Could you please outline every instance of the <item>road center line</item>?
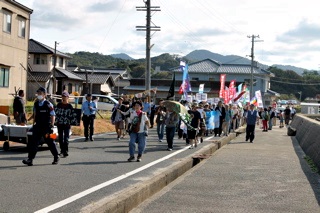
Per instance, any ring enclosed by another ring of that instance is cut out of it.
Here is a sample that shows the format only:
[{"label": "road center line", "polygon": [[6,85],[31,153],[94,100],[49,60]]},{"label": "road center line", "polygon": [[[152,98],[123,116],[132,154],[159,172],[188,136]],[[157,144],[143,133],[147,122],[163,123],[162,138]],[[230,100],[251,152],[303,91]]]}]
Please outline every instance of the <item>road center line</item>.
[{"label": "road center line", "polygon": [[145,165],[128,173],[127,173],[115,178],[100,184],[81,192],[63,200],[56,203],[45,208],[39,210],[34,213],[44,213],[52,211],[66,205],[75,201],[83,197],[101,189],[119,181],[131,176],[137,173],[157,164],[174,156],[188,149],[189,145],[184,148],[176,151],[164,157]]}]

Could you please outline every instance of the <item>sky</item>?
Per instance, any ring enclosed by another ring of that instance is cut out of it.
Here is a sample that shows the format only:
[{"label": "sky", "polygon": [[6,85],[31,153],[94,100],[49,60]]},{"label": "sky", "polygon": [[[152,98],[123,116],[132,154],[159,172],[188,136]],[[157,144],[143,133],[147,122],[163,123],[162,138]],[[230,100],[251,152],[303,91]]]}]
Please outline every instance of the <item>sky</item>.
[{"label": "sky", "polygon": [[[266,65],[280,64],[294,66],[312,70],[320,70],[320,20],[317,0],[182,0],[151,0],[151,6],[160,6],[160,11],[152,13],[152,24],[161,27],[161,31],[152,33],[151,44],[153,44],[151,51],[151,57],[166,53],[184,56],[194,50],[204,49],[223,55],[238,55],[250,59],[252,41],[248,36],[256,36],[254,44],[254,52],[255,60]],[[146,24],[146,12],[137,11],[136,6],[145,6],[144,0],[17,0],[16,1],[32,9],[31,22],[31,33],[30,37],[49,46],[54,47],[55,40],[59,43],[57,49],[66,53],[73,53],[79,51],[97,52],[106,55],[121,53],[125,53],[136,59],[145,58],[146,40],[146,31],[137,31],[135,26],[142,26]]]}]

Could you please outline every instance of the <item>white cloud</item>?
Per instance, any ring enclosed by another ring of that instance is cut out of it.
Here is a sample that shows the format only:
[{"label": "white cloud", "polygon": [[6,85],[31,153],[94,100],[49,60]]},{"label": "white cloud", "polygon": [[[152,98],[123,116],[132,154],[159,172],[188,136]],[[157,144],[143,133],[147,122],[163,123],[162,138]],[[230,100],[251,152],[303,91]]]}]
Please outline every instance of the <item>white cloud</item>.
[{"label": "white cloud", "polygon": [[[161,27],[161,31],[154,34],[151,43],[155,44],[151,51],[152,57],[164,53],[172,53],[184,55],[195,49],[204,49],[224,55],[239,55],[244,57],[250,54],[251,48],[251,41],[246,35],[260,35],[261,42],[255,43],[255,59],[262,63],[271,64],[289,64],[310,69],[318,69],[320,62],[317,56],[320,46],[320,40],[318,36],[320,32],[320,21],[318,17],[317,0],[267,0],[227,0],[196,0],[151,0],[152,6],[160,6],[161,11],[152,14],[152,22],[156,25]],[[70,0],[19,0],[17,1],[35,10],[31,17],[31,37],[50,46],[56,41],[60,42],[59,48],[63,51],[69,52],[82,51],[100,52],[104,54],[110,54],[123,52],[137,58],[145,57],[145,32],[137,32],[135,27],[139,25],[145,25],[145,12],[136,12],[136,6],[144,6],[143,1],[121,0],[92,0],[88,1]]]}]

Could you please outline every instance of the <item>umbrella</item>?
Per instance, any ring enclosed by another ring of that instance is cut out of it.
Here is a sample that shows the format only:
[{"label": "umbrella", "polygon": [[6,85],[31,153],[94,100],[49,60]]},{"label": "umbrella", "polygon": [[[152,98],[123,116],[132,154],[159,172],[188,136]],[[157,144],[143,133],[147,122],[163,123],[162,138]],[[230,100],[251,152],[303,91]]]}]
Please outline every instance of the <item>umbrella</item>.
[{"label": "umbrella", "polygon": [[179,116],[181,120],[182,121],[187,125],[188,129],[192,130],[196,130],[190,124],[191,118],[189,114],[188,115],[188,110],[185,106],[180,103],[176,101],[169,100],[165,100],[163,103],[166,108],[171,110],[172,111],[176,112]]},{"label": "umbrella", "polygon": [[181,115],[181,114],[183,115],[188,114],[188,110],[185,106],[180,103],[176,101],[169,100],[165,100],[163,103],[166,108],[172,110],[170,111],[176,112],[176,113]]}]

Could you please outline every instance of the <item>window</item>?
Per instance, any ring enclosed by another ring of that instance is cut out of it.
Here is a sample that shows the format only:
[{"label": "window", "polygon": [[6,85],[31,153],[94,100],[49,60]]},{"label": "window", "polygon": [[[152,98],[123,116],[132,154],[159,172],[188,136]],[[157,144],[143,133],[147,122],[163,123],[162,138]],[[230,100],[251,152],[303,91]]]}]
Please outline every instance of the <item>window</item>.
[{"label": "window", "polygon": [[68,93],[71,94],[72,92],[72,83],[68,83]]},{"label": "window", "polygon": [[209,81],[214,81],[214,78],[209,78]]},{"label": "window", "polygon": [[63,58],[61,57],[59,57],[59,67],[63,67]]},{"label": "window", "polygon": [[9,85],[9,69],[7,68],[0,68],[0,87],[8,87]]},{"label": "window", "polygon": [[192,78],[192,80],[199,81],[199,78]]},{"label": "window", "polygon": [[3,31],[9,33],[11,33],[12,17],[12,13],[10,11],[4,10],[3,11]]},{"label": "window", "polygon": [[34,56],[34,64],[47,64],[47,56],[46,55],[36,54]]},{"label": "window", "polygon": [[81,92],[79,90],[79,84],[75,84],[75,92],[79,92],[77,93]]},{"label": "window", "polygon": [[25,38],[26,28],[26,19],[22,17],[18,16],[18,23],[19,25],[18,36],[22,38]]},{"label": "window", "polygon": [[53,67],[55,64],[55,57],[53,55],[51,58],[51,63]]}]

